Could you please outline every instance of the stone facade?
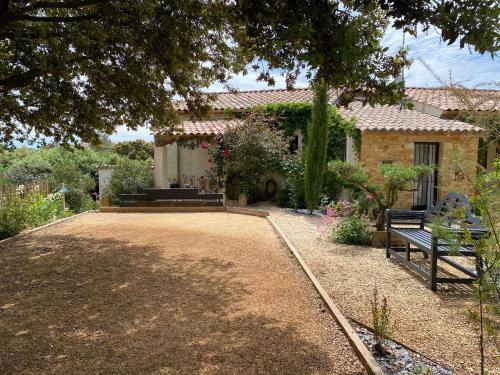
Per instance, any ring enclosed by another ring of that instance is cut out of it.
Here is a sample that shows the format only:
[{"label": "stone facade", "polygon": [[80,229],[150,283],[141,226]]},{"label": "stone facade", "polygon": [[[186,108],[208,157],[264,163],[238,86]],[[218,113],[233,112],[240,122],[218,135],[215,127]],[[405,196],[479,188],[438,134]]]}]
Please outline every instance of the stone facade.
[{"label": "stone facade", "polygon": [[[439,148],[438,155],[438,177],[437,181],[438,193],[437,200],[452,191],[470,191],[470,187],[465,177],[455,172],[453,165],[455,159],[467,168],[469,176],[475,176],[478,151],[479,136],[475,134],[415,132],[363,131],[362,136],[362,142],[360,156],[360,161],[374,181],[381,181],[382,177],[378,171],[379,166],[384,162],[391,162],[409,166],[414,164],[415,143],[437,143]],[[412,203],[412,192],[401,192],[396,208],[410,209]]]}]

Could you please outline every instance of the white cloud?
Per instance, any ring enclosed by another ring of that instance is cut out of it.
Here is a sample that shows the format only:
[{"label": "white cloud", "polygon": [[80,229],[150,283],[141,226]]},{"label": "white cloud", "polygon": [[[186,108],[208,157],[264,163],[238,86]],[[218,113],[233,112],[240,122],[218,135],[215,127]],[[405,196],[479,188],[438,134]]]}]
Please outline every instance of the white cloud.
[{"label": "white cloud", "polygon": [[[415,61],[405,74],[406,86],[418,86],[422,87],[439,85],[439,83],[418,59],[423,59],[437,75],[447,81],[450,77],[455,81],[470,87],[500,78],[500,65],[497,60],[493,60],[488,54],[481,55],[466,48],[460,50],[458,42],[451,45],[442,42],[437,32],[431,29],[426,33],[420,32],[416,38],[406,34],[405,43],[409,48],[409,56]],[[389,48],[389,52],[394,53],[402,44],[403,36],[401,31],[389,29],[382,43]]]}]

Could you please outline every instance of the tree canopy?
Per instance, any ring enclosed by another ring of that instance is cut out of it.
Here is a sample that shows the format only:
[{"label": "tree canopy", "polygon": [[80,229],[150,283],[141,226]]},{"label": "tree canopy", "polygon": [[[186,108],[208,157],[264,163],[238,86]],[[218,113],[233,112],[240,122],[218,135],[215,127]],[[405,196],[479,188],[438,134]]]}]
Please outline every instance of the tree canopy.
[{"label": "tree canopy", "polygon": [[339,103],[345,104],[352,100],[354,92],[363,88],[367,102],[393,103],[402,97],[402,88],[393,79],[408,62],[404,51],[390,57],[380,43],[385,29],[393,19],[394,26],[412,31],[419,24],[439,27],[444,41],[453,42],[460,38],[460,46],[471,45],[480,53],[498,51],[498,7],[493,6],[496,0],[426,1],[415,2],[388,0],[310,0],[298,2],[291,0],[135,0],[16,0],[0,0],[0,143],[8,145],[13,141],[50,137],[57,143],[76,143],[80,141],[97,141],[102,133],[111,133],[119,124],[134,129],[142,125],[166,127],[178,121],[172,100],[179,97],[186,100],[189,110],[195,117],[206,114],[209,97],[202,92],[213,82],[227,82],[231,74],[245,72],[249,65],[261,71],[259,78],[273,85],[270,69],[281,69],[291,87],[301,72],[312,81],[320,79],[330,86],[345,89]]}]

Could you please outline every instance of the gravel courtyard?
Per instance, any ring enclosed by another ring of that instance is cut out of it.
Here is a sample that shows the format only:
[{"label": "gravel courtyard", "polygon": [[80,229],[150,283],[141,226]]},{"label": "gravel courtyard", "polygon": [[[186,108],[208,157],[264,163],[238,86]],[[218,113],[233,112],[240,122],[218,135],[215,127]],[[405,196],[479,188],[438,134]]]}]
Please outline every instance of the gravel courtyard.
[{"label": "gravel courtyard", "polygon": [[265,219],[225,213],[147,214],[93,214],[84,215],[0,245],[0,373],[5,374],[352,374],[363,374],[364,370],[342,333],[330,317],[305,277]]}]

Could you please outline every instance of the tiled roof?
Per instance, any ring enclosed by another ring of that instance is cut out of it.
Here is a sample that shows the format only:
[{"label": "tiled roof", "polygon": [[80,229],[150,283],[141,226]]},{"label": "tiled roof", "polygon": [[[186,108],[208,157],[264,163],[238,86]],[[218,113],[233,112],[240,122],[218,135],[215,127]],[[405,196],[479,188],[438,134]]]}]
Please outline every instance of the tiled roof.
[{"label": "tiled roof", "polygon": [[[279,89],[228,92],[217,93],[216,99],[210,103],[213,110],[236,109],[244,109],[260,105],[273,103],[298,102],[312,102],[313,96],[313,91],[309,88],[298,88],[293,90]],[[411,99],[448,111],[454,111],[467,109],[457,97],[449,91],[441,88],[419,88],[411,87],[406,89],[406,93]],[[488,99],[492,96],[496,96],[500,97],[500,91],[492,90],[472,90],[480,98]],[[180,101],[174,104],[174,108],[179,112],[187,112],[187,107],[185,101]],[[482,110],[492,110],[492,101],[487,101],[483,99],[480,108]],[[330,94],[330,98],[334,99],[336,96],[334,90]],[[496,102],[497,106],[499,102],[497,98]]]},{"label": "tiled roof", "polygon": [[[460,121],[441,119],[434,116],[413,110],[406,109],[402,109],[398,106],[378,106],[372,107],[368,105],[363,106],[361,102],[354,102],[349,107],[349,109],[341,108],[339,110],[343,117],[349,119],[353,117],[356,118],[356,126],[363,131],[388,131],[411,132],[435,132],[458,133],[480,133],[481,129]],[[218,120],[200,121],[184,121],[181,125],[182,129],[173,134],[186,135],[205,136],[222,134],[227,129],[231,127],[242,125],[245,121],[238,119],[216,119]],[[163,135],[172,134],[167,131],[159,131],[155,134]]]},{"label": "tiled roof", "polygon": [[[313,91],[309,88],[297,88],[292,90],[280,89],[246,91],[228,92],[217,93],[217,98],[213,101],[210,104],[213,110],[234,109],[232,110],[244,109],[261,105],[276,103],[291,103],[312,102],[313,96]],[[185,101],[180,101],[174,104],[174,108],[179,112],[183,112],[187,111],[187,107]],[[336,97],[334,90],[330,91],[330,97]]]},{"label": "tiled roof", "polygon": [[[465,105],[464,101],[459,99],[460,92],[459,91],[455,94],[449,90],[441,88],[424,88],[410,87],[405,89],[407,96],[413,100],[422,103],[447,111],[455,111],[468,110],[470,106]],[[466,94],[465,99],[471,98],[473,107],[479,107],[479,109],[483,111],[500,110],[499,106],[500,100],[500,91],[496,90],[466,90],[473,94],[472,95]]]},{"label": "tiled roof", "polygon": [[441,119],[437,117],[413,110],[406,109],[402,109],[398,106],[378,106],[372,107],[368,105],[362,106],[362,102],[353,102],[348,109],[342,108],[338,109],[344,118],[356,118],[356,125],[360,130],[385,131],[420,132],[457,132],[461,133],[472,132],[481,132],[481,129],[460,121]]},{"label": "tiled roof", "polygon": [[[177,131],[173,132],[174,135],[188,135],[205,136],[218,135],[224,133],[228,129],[232,127],[238,126],[243,124],[243,121],[239,119],[216,119],[218,120],[195,121],[183,121],[180,125],[181,129]],[[171,130],[161,130],[161,129],[157,131],[156,130],[155,135],[165,135],[172,134]]]}]

